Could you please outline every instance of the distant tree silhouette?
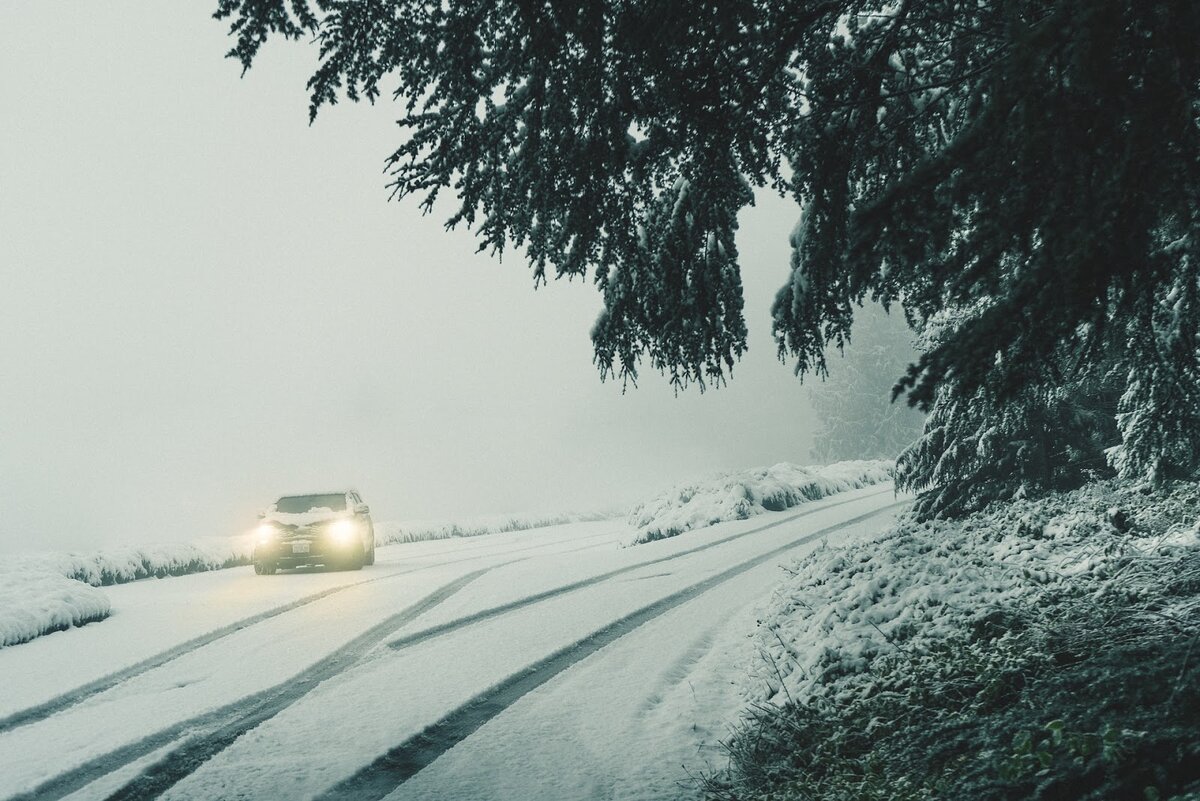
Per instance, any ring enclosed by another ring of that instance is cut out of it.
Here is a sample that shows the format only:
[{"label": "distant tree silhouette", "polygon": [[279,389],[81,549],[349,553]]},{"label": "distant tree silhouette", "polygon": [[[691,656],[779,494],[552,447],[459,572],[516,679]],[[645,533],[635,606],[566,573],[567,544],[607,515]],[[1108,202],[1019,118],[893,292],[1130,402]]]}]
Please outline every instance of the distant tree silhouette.
[{"label": "distant tree silhouette", "polygon": [[856,315],[852,341],[844,350],[843,357],[830,359],[827,377],[811,386],[810,403],[820,424],[813,434],[812,456],[817,462],[827,463],[849,459],[894,458],[909,446],[921,432],[923,415],[907,406],[890,402],[890,392],[898,373],[919,355],[913,346],[913,334],[902,316],[886,314],[876,306],[869,306]]}]

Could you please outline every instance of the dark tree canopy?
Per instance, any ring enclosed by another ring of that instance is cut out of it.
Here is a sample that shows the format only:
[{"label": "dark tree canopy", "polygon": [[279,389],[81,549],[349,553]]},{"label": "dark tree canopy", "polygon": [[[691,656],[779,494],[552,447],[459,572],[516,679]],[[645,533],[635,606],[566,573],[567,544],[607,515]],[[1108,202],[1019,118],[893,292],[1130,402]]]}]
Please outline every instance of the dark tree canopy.
[{"label": "dark tree canopy", "polygon": [[[1072,489],[1092,478],[1112,475],[1107,450],[1121,444],[1117,415],[1123,376],[1111,363],[1083,371],[1070,369],[1069,363],[1078,358],[1078,342],[1060,344],[1055,358],[1058,372],[1075,376],[1054,382],[1032,381],[1001,399],[982,389],[965,391],[949,378],[940,388],[921,435],[900,454],[896,467],[896,485],[921,492],[914,507],[919,516],[951,516],[979,511],[992,501],[1012,499],[1045,489]],[[938,315],[926,324],[919,347],[926,350],[936,346],[939,337],[958,330],[962,309]]]},{"label": "dark tree canopy", "polygon": [[1165,430],[1147,408],[1199,408],[1195,329],[1200,308],[1200,196],[1200,5],[1187,0],[692,0],[218,0],[217,17],[232,21],[232,53],[247,69],[269,37],[316,38],[320,62],[311,80],[311,114],[341,98],[377,100],[386,91],[404,106],[401,142],[390,158],[395,194],[419,196],[428,210],[444,190],[458,203],[447,225],[472,225],[485,249],[523,248],[539,280],[590,273],[604,294],[605,309],[592,332],[601,375],[634,378],[643,359],[676,383],[721,383],[747,345],[735,235],[738,211],[752,202],[752,186],[771,186],[796,198],[803,216],[792,236],[791,276],[773,305],[774,331],[781,358],[794,359],[798,374],[825,371],[825,346],[844,341],[861,302],[902,303],[915,324],[946,310],[967,309],[896,387],[927,408],[942,387],[961,399],[981,395],[998,404],[1035,387],[1073,381],[1101,366],[1124,376],[1122,432],[1126,451],[1112,457],[1119,468],[1142,473],[1195,469],[1200,442],[1195,413]]}]

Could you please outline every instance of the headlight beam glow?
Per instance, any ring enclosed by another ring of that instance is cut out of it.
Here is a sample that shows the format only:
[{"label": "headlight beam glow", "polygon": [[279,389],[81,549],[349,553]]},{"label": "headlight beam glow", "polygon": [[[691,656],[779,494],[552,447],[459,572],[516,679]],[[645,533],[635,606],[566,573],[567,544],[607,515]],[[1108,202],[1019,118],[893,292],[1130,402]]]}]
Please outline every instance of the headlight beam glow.
[{"label": "headlight beam glow", "polygon": [[340,520],[335,522],[330,526],[329,531],[331,537],[337,544],[349,544],[354,538],[356,534],[357,528],[353,520]]}]

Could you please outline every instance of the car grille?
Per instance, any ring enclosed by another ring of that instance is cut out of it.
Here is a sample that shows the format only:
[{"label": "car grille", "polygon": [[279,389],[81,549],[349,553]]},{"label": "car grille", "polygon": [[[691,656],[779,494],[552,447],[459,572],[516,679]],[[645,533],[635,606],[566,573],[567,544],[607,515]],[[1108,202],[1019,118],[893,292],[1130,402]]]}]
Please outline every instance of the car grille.
[{"label": "car grille", "polygon": [[290,542],[299,539],[318,539],[322,534],[324,529],[320,526],[314,525],[304,527],[283,529],[280,534],[280,540],[284,542]]}]

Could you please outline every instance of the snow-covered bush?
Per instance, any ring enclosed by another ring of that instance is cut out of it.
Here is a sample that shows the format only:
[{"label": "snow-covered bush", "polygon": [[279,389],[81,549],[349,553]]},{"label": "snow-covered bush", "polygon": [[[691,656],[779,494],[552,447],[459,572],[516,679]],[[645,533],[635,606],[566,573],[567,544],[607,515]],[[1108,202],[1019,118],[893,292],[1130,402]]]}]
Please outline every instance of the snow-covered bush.
[{"label": "snow-covered bush", "polygon": [[[896,486],[919,494],[913,509],[920,518],[959,516],[979,511],[992,502],[1036,495],[1047,491],[1075,489],[1092,479],[1111,476],[1104,453],[1120,441],[1116,417],[1121,386],[1111,360],[1082,372],[1069,367],[1079,360],[1073,343],[1058,347],[1054,356],[1060,366],[1050,379],[1038,373],[998,394],[992,387],[978,387],[968,392],[948,376],[934,397],[922,434],[899,454],[896,467]],[[962,309],[946,309],[924,323],[916,344],[923,352],[935,349],[963,325],[988,313],[989,302],[982,300]]]},{"label": "snow-covered bush", "polygon": [[743,519],[770,511],[779,511],[840,492],[892,480],[893,462],[885,460],[845,461],[826,466],[801,467],[787,462],[768,467],[725,473],[704,481],[681,484],[633,507],[627,520],[636,531],[634,543],[649,542],[725,521]]},{"label": "snow-covered bush", "polygon": [[82,582],[48,571],[34,571],[6,568],[0,574],[0,647],[22,643],[44,634],[104,619],[110,612],[110,602],[103,592]]},{"label": "snow-covered bush", "polygon": [[743,689],[752,711],[730,743],[731,769],[706,780],[710,798],[845,799],[1169,798],[1200,790],[1200,745],[1193,722],[1200,717],[1200,665],[1191,654],[1200,636],[1200,484],[1183,482],[1160,494],[1126,482],[1109,481],[1040,499],[1012,502],[956,521],[904,522],[872,541],[820,549],[795,563],[765,609],[753,639]]},{"label": "snow-covered bush", "polygon": [[213,538],[186,543],[104,548],[87,553],[67,552],[47,552],[18,556],[11,560],[12,567],[27,572],[51,572],[95,586],[117,584],[152,577],[176,576],[248,564],[254,542],[249,534],[230,538]]},{"label": "snow-covered bush", "polygon": [[[842,546],[823,546],[791,566],[789,579],[777,588],[757,634],[757,651],[767,659],[754,661],[746,691],[750,700],[779,702],[787,698],[804,702],[817,696],[839,699],[860,691],[859,678],[874,657],[901,649],[912,656],[978,627],[1003,609],[1038,607],[1048,594],[1091,598],[1126,590],[1140,594],[1160,592],[1161,586],[1129,587],[1142,569],[1182,555],[1200,555],[1200,485],[1186,484],[1172,494],[1158,498],[1142,494],[1131,485],[1103,481],[1074,492],[992,506],[988,511],[957,521],[906,521],[871,542]],[[1187,608],[1171,608],[1171,615],[1200,623],[1200,593],[1180,600]]]},{"label": "snow-covered bush", "polygon": [[375,524],[377,545],[381,545],[478,536],[527,530],[570,523],[600,521],[614,517],[614,513],[600,512],[585,513],[553,513],[487,516],[458,521],[439,520],[396,522],[379,522]]}]

